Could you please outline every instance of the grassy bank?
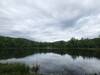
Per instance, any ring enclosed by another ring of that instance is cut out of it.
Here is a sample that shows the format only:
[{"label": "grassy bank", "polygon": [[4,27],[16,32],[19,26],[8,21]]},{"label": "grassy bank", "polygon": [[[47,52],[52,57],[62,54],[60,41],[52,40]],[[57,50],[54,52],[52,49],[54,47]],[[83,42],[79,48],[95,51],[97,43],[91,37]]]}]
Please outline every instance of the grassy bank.
[{"label": "grassy bank", "polygon": [[0,75],[39,75],[33,71],[33,73],[30,73],[30,68],[29,67],[22,64],[0,64]]}]

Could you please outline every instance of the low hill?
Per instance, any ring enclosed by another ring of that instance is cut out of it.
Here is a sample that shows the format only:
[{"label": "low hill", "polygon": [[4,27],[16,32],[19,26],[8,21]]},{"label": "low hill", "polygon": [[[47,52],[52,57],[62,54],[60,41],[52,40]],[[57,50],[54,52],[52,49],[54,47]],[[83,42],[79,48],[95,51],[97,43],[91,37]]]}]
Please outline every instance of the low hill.
[{"label": "low hill", "polygon": [[56,52],[61,53],[59,52],[63,53],[61,52],[65,53],[69,51],[67,50],[74,49],[100,49],[100,38],[88,39],[84,39],[78,40],[74,38],[73,38],[69,41],[68,42],[64,41],[58,41],[50,43],[51,42],[38,42],[25,39],[21,38],[12,38],[8,37],[0,36],[0,59],[3,58],[19,57],[21,57],[35,53],[42,52]]}]

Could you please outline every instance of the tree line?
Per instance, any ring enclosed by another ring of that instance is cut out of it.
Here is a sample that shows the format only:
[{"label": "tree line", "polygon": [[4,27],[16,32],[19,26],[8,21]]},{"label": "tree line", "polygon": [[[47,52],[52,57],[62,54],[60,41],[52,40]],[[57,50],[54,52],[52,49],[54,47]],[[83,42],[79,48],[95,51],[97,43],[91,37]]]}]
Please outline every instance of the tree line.
[{"label": "tree line", "polygon": [[79,40],[74,38],[70,39],[72,40],[67,41],[63,41],[49,42],[41,42],[33,41],[21,38],[15,38],[0,36],[0,58],[5,58],[9,57],[7,58],[13,57],[17,57],[29,55],[34,53],[47,52],[60,52],[58,53],[62,52],[65,53],[63,52],[67,52],[71,49],[99,49],[100,47],[100,37],[92,39],[88,39],[87,37],[87,39],[83,39],[83,38]]}]

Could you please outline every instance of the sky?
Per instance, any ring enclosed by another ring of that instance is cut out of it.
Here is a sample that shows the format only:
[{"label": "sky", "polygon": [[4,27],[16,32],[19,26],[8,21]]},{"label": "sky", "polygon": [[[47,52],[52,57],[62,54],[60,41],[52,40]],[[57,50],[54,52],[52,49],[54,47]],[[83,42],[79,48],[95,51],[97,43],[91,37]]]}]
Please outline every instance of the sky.
[{"label": "sky", "polygon": [[5,36],[16,37],[20,38],[24,38],[37,41],[54,41],[63,40],[67,41],[73,37],[79,39],[83,37],[84,38],[94,38],[100,35],[100,0],[0,0],[0,35]]}]

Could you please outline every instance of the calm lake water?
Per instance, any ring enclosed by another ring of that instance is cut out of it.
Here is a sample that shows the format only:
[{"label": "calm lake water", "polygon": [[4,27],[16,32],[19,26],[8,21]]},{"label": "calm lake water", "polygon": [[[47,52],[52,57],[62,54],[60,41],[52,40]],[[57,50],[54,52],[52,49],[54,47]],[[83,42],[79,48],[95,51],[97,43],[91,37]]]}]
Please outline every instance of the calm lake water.
[{"label": "calm lake water", "polygon": [[100,59],[93,57],[86,57],[78,56],[74,57],[70,55],[66,54],[62,55],[54,53],[37,53],[39,54],[35,54],[22,58],[17,58],[19,59],[13,58],[5,60],[0,60],[0,63],[13,63],[17,62],[20,63],[24,63],[30,66],[31,68],[33,64],[38,64],[40,68],[39,72],[45,75],[53,75],[51,74],[60,75],[86,75],[95,74],[95,73],[99,75],[100,75]]}]

